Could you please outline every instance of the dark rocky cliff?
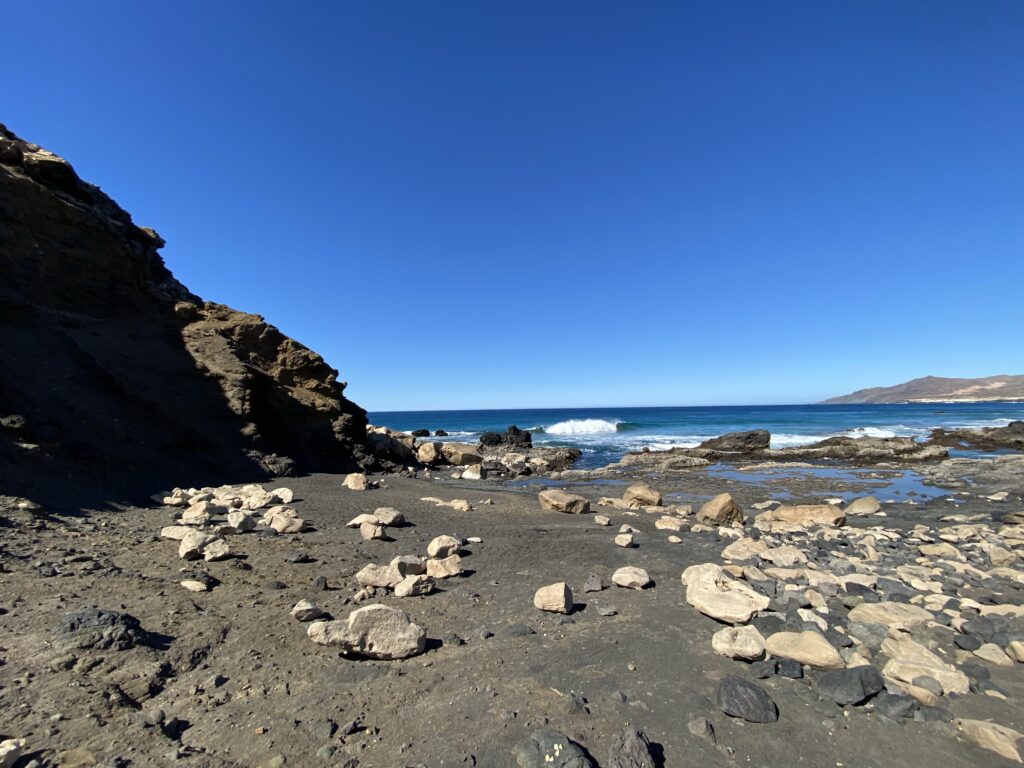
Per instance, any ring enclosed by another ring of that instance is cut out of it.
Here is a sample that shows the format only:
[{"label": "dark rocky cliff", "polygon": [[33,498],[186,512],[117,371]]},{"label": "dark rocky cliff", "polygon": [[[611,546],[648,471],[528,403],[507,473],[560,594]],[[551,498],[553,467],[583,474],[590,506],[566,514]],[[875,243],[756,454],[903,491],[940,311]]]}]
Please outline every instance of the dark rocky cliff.
[{"label": "dark rocky cliff", "polygon": [[199,299],[173,277],[158,253],[164,242],[153,230],[136,226],[129,215],[97,187],[81,180],[67,161],[17,137],[0,124],[0,494],[22,495],[56,505],[91,504],[146,495],[171,485],[229,481],[297,471],[346,471],[374,465],[366,450],[366,412],[344,397],[344,383],[321,357],[256,316]]}]

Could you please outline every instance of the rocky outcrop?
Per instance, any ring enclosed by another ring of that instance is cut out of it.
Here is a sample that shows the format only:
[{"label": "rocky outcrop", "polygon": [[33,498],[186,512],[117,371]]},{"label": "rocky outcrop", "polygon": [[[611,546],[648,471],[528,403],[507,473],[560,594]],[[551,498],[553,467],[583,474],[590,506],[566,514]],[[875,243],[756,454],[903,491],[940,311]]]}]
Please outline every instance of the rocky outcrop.
[{"label": "rocky outcrop", "polygon": [[700,444],[699,448],[720,451],[746,453],[768,449],[770,442],[770,434],[768,430],[759,429],[742,432],[728,433],[705,441]]},{"label": "rocky outcrop", "polygon": [[311,470],[339,471],[376,463],[366,449],[366,412],[347,399],[337,372],[320,357],[261,318],[199,299],[172,276],[159,253],[164,242],[153,230],[136,226],[129,215],[97,187],[81,180],[67,161],[0,128],[0,355],[7,362],[0,371],[0,475],[14,492],[60,506],[67,500],[89,503],[134,496],[187,475],[200,482],[227,474],[243,477]]},{"label": "rocky outcrop", "polygon": [[1024,450],[1024,421],[1015,421],[1003,427],[985,428],[967,428],[948,430],[941,428],[934,429],[931,434],[930,442],[936,445],[955,448],[971,448],[981,450],[994,450],[1005,449]]},{"label": "rocky outcrop", "polygon": [[510,425],[504,433],[492,432],[484,432],[480,439],[481,447],[492,448],[504,447],[519,450],[532,448],[532,434],[528,431],[519,429],[516,425]]}]

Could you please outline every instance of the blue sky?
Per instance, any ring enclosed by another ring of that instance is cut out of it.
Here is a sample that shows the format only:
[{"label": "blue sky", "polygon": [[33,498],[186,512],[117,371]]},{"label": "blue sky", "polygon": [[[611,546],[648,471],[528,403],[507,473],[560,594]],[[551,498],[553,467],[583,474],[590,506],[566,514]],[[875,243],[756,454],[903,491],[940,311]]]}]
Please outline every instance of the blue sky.
[{"label": "blue sky", "polygon": [[73,1],[34,4],[31,23],[4,37],[2,120],[20,135],[68,157],[77,169],[168,240],[163,255],[177,276],[202,297],[259,313],[326,357],[350,383],[349,396],[371,410],[388,409],[805,402],[927,374],[965,376],[1024,372],[1024,2],[576,2],[122,3]]}]

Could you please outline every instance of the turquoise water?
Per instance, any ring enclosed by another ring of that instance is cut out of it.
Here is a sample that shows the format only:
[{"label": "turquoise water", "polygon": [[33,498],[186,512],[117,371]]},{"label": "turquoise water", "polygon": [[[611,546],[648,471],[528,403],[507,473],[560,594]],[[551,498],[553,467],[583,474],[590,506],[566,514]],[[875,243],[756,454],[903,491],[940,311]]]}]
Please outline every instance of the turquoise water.
[{"label": "turquoise water", "polygon": [[658,451],[677,446],[694,446],[706,438],[733,431],[767,428],[772,434],[772,446],[776,448],[808,444],[835,435],[865,436],[909,436],[925,439],[933,427],[1002,426],[1013,420],[1024,420],[1024,402],[1012,403],[845,405],[801,405],[690,407],[552,409],[378,412],[369,414],[372,423],[406,431],[424,428],[450,432],[446,440],[474,442],[484,430],[502,431],[511,424],[533,431],[535,444],[577,446],[584,452],[579,467],[593,467],[615,461],[626,452],[647,447]]}]

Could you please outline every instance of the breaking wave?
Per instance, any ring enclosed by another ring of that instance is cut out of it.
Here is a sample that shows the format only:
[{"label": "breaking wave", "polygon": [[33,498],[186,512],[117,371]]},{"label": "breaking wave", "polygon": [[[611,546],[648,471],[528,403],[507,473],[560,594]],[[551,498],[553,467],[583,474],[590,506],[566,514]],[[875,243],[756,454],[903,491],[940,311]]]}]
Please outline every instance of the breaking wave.
[{"label": "breaking wave", "polygon": [[552,435],[571,435],[605,433],[613,433],[619,431],[620,422],[597,419],[572,419],[544,427],[544,433]]}]

